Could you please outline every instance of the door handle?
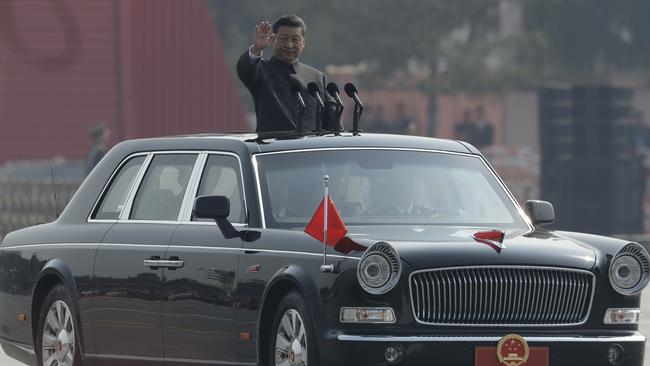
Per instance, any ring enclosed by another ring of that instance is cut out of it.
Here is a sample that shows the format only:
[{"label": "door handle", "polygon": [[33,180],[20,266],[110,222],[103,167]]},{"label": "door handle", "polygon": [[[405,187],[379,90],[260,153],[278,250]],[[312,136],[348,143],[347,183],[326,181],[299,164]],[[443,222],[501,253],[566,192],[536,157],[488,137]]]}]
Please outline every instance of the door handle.
[{"label": "door handle", "polygon": [[181,268],[185,265],[183,260],[158,260],[158,266],[161,267],[168,268],[172,269]]},{"label": "door handle", "polygon": [[144,262],[144,266],[153,269],[158,269],[160,266],[160,257],[156,256],[153,256],[149,259],[145,259]]}]

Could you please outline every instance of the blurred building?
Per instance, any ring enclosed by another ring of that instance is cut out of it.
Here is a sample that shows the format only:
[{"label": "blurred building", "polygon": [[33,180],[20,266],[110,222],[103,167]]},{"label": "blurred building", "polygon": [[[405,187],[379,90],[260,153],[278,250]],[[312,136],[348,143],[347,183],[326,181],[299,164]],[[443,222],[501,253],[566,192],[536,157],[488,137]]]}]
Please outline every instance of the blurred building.
[{"label": "blurred building", "polygon": [[73,0],[69,1],[0,1],[0,154],[0,163],[17,159],[40,159],[58,156],[75,159],[85,157],[91,144],[89,129],[100,121],[110,128],[113,142],[132,138],[219,131],[248,130],[249,128],[207,1],[145,0]]},{"label": "blurred building", "polygon": [[641,233],[644,229],[644,200],[647,175],[642,156],[632,142],[634,137],[639,131],[634,131],[633,118],[633,90],[603,85],[591,86],[550,86],[539,89],[540,116],[541,174],[542,197],[554,203],[558,213],[555,226],[562,229],[611,235],[616,234]]}]

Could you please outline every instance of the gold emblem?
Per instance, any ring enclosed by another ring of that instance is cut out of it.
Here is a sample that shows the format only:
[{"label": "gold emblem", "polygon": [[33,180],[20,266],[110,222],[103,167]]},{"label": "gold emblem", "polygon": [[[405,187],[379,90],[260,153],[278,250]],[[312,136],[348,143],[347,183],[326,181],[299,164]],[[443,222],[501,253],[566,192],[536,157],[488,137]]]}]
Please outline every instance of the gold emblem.
[{"label": "gold emblem", "polygon": [[497,356],[501,365],[504,366],[519,366],[523,365],[527,362],[529,355],[529,346],[524,338],[516,334],[508,334],[499,340],[497,347]]}]

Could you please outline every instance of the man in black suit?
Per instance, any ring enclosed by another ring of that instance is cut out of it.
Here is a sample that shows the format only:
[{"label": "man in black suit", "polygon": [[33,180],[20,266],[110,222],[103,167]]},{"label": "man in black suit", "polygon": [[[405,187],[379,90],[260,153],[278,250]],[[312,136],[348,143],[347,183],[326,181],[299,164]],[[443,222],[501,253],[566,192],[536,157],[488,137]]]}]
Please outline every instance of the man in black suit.
[{"label": "man in black suit", "polygon": [[[291,131],[296,130],[299,106],[295,95],[291,90],[290,78],[296,78],[303,86],[302,94],[305,101],[306,107],[302,121],[304,130],[308,131],[316,129],[317,102],[304,89],[310,82],[315,82],[320,90],[321,97],[325,103],[325,110],[322,116],[322,128],[328,130],[335,131],[340,129],[340,123],[336,115],[336,102],[325,92],[326,78],[321,71],[299,62],[298,59],[305,45],[306,26],[303,20],[294,15],[285,15],[276,20],[273,25],[266,21],[259,23],[254,32],[253,43],[240,58],[237,64],[238,76],[253,96],[257,119],[257,132],[273,131]],[[263,49],[272,46],[273,53],[271,58],[267,60],[262,58]]]}]

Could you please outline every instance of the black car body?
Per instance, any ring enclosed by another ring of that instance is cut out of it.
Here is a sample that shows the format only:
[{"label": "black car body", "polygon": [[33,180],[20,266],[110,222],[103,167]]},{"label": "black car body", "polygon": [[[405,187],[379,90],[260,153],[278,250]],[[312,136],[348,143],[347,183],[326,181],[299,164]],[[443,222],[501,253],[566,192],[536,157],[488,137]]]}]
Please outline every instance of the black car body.
[{"label": "black car body", "polygon": [[[104,365],[237,365],[300,364],[301,358],[320,365],[478,365],[499,364],[495,349],[506,334],[519,334],[527,343],[525,352],[545,352],[548,365],[642,365],[646,338],[637,331],[641,291],[648,280],[648,255],[639,244],[587,234],[547,231],[536,224],[553,219],[547,205],[531,202],[527,216],[476,148],[462,142],[416,137],[345,133],[339,136],[265,136],[254,134],[199,135],[126,141],[113,148],[83,183],[58,220],[7,234],[0,248],[0,339],[5,353],[26,363]],[[349,230],[348,238],[369,249],[342,253],[328,246],[325,260],[334,270],[323,270],[323,245],[302,231],[322,198],[322,175],[330,175],[330,192]],[[192,213],[197,196],[227,196],[230,204],[220,225]],[[505,240],[481,240],[477,232],[503,231]],[[488,363],[479,359],[480,349],[493,355]],[[407,204],[392,211],[397,199]]]}]

